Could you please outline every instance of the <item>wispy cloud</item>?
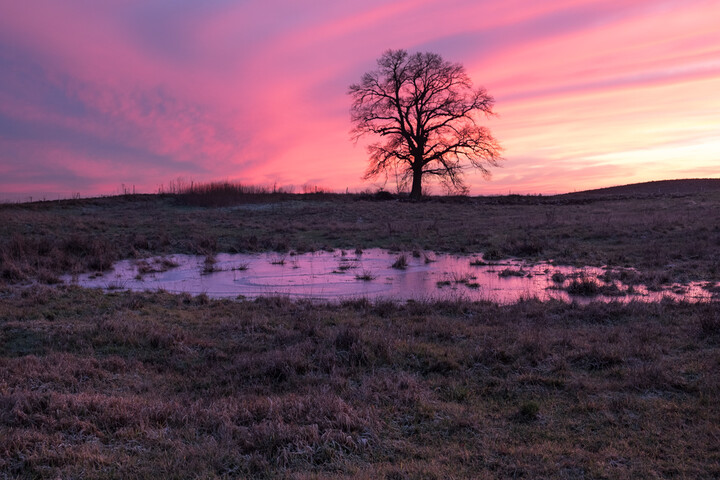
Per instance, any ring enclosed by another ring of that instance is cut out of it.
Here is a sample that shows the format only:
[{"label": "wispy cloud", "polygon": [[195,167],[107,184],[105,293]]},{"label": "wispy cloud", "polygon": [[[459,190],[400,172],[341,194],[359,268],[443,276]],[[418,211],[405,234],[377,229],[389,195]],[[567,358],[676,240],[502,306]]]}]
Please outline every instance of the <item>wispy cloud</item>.
[{"label": "wispy cloud", "polygon": [[472,78],[495,95],[500,116],[490,124],[506,148],[506,166],[496,170],[491,184],[472,176],[473,192],[552,192],[678,176],[720,175],[712,168],[720,122],[720,34],[717,28],[720,6],[717,1],[631,1],[556,0],[548,2],[440,0],[385,2],[194,1],[126,1],[40,0],[33,2],[4,2],[0,11],[0,192],[79,190],[84,193],[108,193],[124,182],[148,191],[179,176],[198,179],[228,178],[260,183],[300,184],[314,182],[340,190],[366,188],[360,179],[366,163],[365,149],[349,142],[347,86],[374,66],[374,61],[387,47],[434,51],[465,64]]}]

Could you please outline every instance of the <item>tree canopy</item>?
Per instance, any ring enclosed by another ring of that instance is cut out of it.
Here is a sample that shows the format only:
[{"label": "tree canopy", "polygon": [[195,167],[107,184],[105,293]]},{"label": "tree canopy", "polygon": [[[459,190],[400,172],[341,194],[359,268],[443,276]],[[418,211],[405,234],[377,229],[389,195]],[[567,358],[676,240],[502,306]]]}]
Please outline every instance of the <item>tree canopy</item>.
[{"label": "tree canopy", "polygon": [[488,168],[500,164],[502,149],[488,128],[479,124],[480,117],[493,115],[494,100],[483,87],[474,88],[462,64],[445,61],[439,54],[421,53],[410,54],[404,50],[388,50],[377,60],[377,69],[364,74],[360,82],[350,86],[352,135],[355,140],[369,133],[382,138],[369,146],[370,164],[365,174],[366,180],[384,174],[398,174],[404,185],[412,180],[411,199],[422,198],[422,180],[425,175],[435,176],[450,190],[465,193],[467,189],[463,178],[465,169],[476,169],[487,177],[490,173]]}]

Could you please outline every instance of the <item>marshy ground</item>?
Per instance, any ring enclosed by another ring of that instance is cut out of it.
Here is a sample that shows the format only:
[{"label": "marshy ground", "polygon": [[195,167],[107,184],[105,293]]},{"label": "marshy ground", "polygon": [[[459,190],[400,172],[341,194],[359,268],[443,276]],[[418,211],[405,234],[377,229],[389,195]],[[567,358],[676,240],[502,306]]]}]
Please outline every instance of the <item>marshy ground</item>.
[{"label": "marshy ground", "polygon": [[131,196],[0,206],[0,238],[2,250],[0,276],[15,282],[26,276],[48,278],[63,272],[107,269],[116,259],[144,257],[151,254],[280,251],[306,251],[334,248],[349,249],[378,247],[390,249],[420,249],[445,252],[483,253],[490,258],[554,259],[558,264],[633,267],[644,272],[646,282],[676,280],[720,280],[720,188],[690,194],[624,195],[579,194],[553,197],[520,196],[438,199],[420,203],[363,200],[351,195],[254,195],[231,207],[208,208],[189,205],[179,196]]},{"label": "marshy ground", "polygon": [[359,300],[330,304],[265,297],[254,301],[213,300],[203,296],[101,291],[53,285],[62,273],[107,269],[117,259],[163,254],[374,247],[484,253],[574,264],[636,267],[646,283],[691,280],[720,281],[720,192],[713,190],[698,193],[457,199],[410,203],[343,196],[264,197],[230,207],[199,208],[172,196],[145,196],[0,206],[0,476],[8,478],[603,478],[718,478],[720,468],[720,303],[575,303],[527,301],[501,306],[486,302],[374,302]]}]

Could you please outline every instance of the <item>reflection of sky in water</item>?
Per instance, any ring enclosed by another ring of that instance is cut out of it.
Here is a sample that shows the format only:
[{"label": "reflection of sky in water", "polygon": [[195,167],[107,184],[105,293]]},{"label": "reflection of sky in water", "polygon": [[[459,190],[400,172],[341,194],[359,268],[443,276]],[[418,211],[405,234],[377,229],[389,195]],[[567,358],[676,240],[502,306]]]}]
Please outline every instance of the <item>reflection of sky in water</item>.
[{"label": "reflection of sky in water", "polygon": [[[370,249],[357,256],[354,252],[317,252],[298,255],[273,253],[255,254],[218,254],[211,273],[205,273],[205,257],[182,255],[164,256],[178,265],[165,271],[139,274],[140,260],[127,260],[116,263],[114,270],[101,276],[86,274],[67,280],[85,287],[138,290],[164,290],[177,293],[204,294],[218,298],[252,297],[272,295],[326,299],[342,299],[364,297],[372,299],[425,300],[488,300],[500,303],[511,303],[523,298],[578,300],[604,299],[626,301],[633,299],[656,301],[666,297],[691,300],[710,298],[710,294],[697,284],[688,285],[684,294],[673,293],[670,289],[659,292],[649,292],[643,287],[635,287],[636,294],[617,297],[572,297],[550,278],[555,272],[567,276],[580,275],[594,279],[605,272],[603,268],[589,267],[580,269],[543,263],[530,265],[519,261],[503,261],[496,264],[476,266],[470,264],[481,256],[459,256],[421,252],[419,256],[389,252],[379,249]],[[144,260],[146,269],[161,270],[161,258]],[[401,254],[407,259],[407,267],[401,270],[391,267]],[[617,283],[620,290],[626,290],[627,286]],[[362,280],[362,276],[370,276],[372,280]],[[573,280],[568,278],[563,285]]]}]

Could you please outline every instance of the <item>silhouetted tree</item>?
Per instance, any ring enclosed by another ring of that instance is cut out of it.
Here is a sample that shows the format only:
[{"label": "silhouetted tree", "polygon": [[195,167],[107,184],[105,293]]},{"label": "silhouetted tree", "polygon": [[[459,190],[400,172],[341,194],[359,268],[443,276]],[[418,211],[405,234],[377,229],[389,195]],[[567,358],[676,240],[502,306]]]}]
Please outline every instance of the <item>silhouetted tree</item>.
[{"label": "silhouetted tree", "polygon": [[350,86],[349,93],[352,97],[351,118],[354,126],[352,132],[354,141],[366,134],[380,135],[382,140],[369,146],[370,164],[365,175],[366,179],[394,172],[401,175],[404,183],[412,178],[411,199],[422,198],[422,175],[436,175],[450,190],[467,192],[462,176],[464,169],[473,168],[489,176],[488,166],[497,166],[500,159],[501,147],[489,130],[478,123],[480,115],[492,116],[494,100],[483,87],[475,89],[462,64],[447,62],[439,55],[432,53],[409,54],[404,50],[388,50],[377,60],[378,68],[363,75],[361,82]]}]

